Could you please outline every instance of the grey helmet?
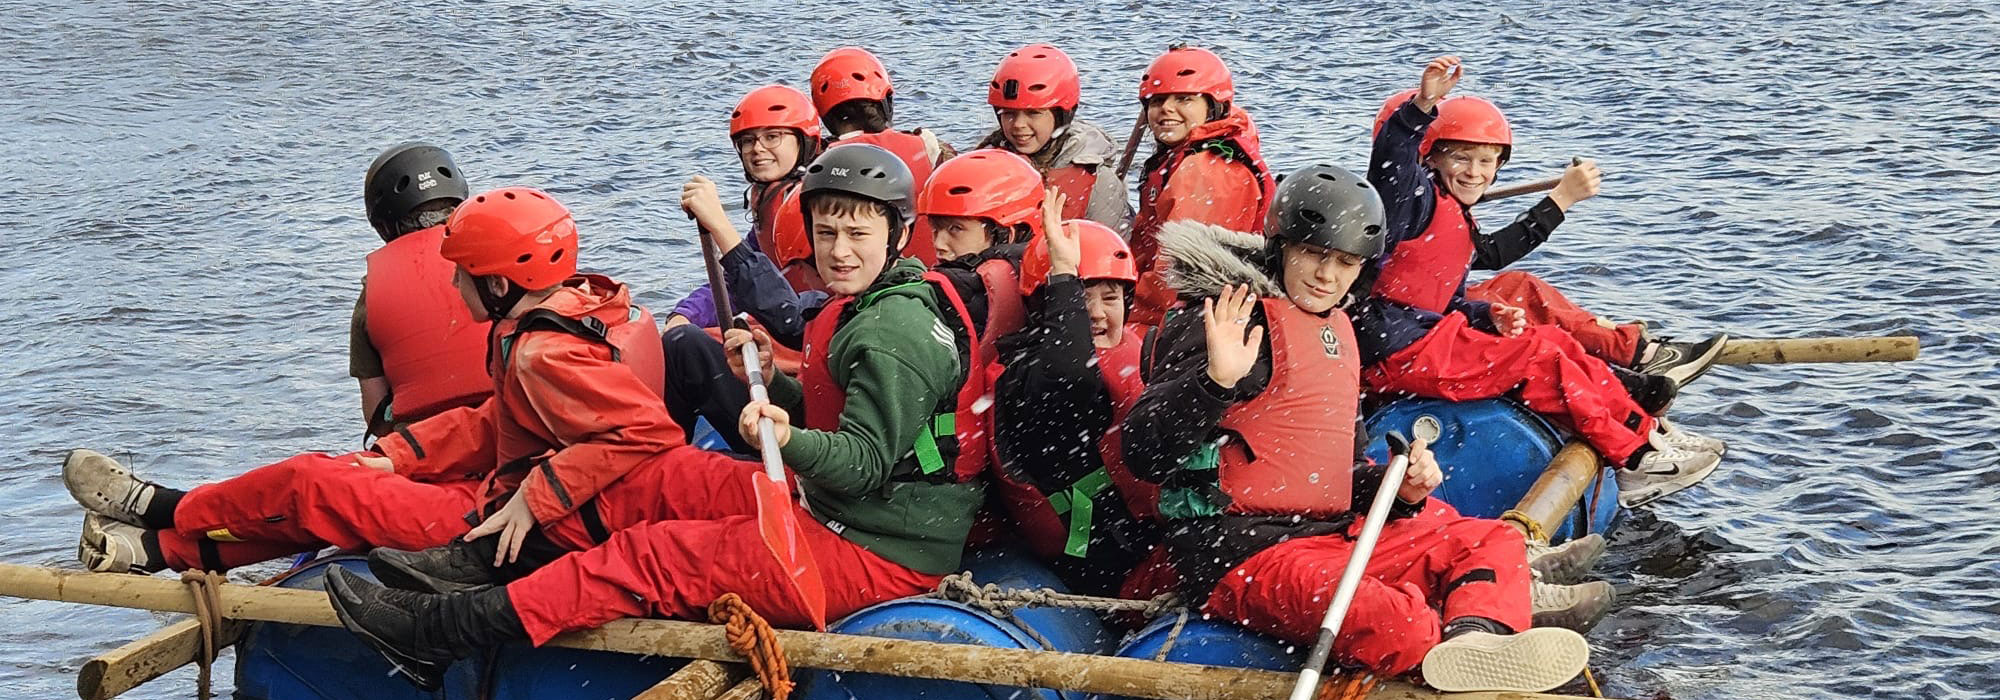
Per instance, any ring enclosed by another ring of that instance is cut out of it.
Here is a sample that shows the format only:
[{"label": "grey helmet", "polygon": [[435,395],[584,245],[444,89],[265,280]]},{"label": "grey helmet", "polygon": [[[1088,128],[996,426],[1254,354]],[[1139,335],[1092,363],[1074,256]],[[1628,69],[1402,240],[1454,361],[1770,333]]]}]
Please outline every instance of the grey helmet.
[{"label": "grey helmet", "polygon": [[449,154],[441,148],[420,142],[408,142],[393,146],[381,153],[370,166],[364,179],[364,203],[369,221],[385,241],[394,239],[399,232],[394,230],[394,224],[428,202],[444,199],[463,201],[469,197],[469,188]]},{"label": "grey helmet", "polygon": [[898,215],[900,224],[914,220],[916,182],[909,168],[898,156],[876,145],[862,143],[834,144],[808,166],[801,182],[800,195],[802,204],[820,191],[836,191],[878,201],[888,205]]},{"label": "grey helmet", "polygon": [[1284,177],[1267,215],[1263,234],[1274,244],[1301,243],[1346,252],[1366,258],[1378,257],[1385,249],[1386,235],[1384,207],[1376,190],[1364,179],[1342,168],[1324,165],[1304,167]]}]

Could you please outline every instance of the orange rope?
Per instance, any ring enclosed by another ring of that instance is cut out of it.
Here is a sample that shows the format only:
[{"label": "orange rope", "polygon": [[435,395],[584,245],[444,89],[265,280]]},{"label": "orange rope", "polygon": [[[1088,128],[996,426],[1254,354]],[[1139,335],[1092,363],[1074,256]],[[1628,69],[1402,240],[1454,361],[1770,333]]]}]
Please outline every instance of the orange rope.
[{"label": "orange rope", "polygon": [[1314,700],[1365,700],[1380,680],[1377,675],[1357,672],[1336,672],[1325,677]]},{"label": "orange rope", "polygon": [[728,592],[712,602],[709,608],[710,622],[724,625],[727,640],[733,650],[748,659],[760,682],[773,700],[786,700],[793,688],[789,667],[774,631],[767,622],[736,594]]},{"label": "orange rope", "polygon": [[198,669],[198,697],[207,700],[212,697],[211,678],[212,663],[219,653],[218,637],[223,623],[219,593],[219,587],[228,581],[221,573],[191,570],[182,573],[182,582],[187,585],[193,598],[195,615],[201,630],[201,644],[200,655],[197,659]]}]

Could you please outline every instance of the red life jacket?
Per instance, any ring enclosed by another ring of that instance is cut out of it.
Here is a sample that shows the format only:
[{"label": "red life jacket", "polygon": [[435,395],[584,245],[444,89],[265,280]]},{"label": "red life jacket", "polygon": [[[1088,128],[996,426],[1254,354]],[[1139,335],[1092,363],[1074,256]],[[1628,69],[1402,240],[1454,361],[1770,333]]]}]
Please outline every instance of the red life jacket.
[{"label": "red life jacket", "polygon": [[1476,252],[1472,236],[1476,228],[1469,210],[1443,188],[1434,184],[1436,204],[1428,226],[1417,237],[1397,243],[1394,250],[1383,263],[1373,289],[1373,294],[1404,305],[1440,314],[1444,313],[1468,273]]},{"label": "red life jacket", "polygon": [[773,260],[777,260],[777,245],[774,233],[780,207],[790,193],[798,188],[800,181],[794,177],[770,183],[761,183],[752,187],[753,231],[758,250]]},{"label": "red life jacket", "polygon": [[445,228],[437,226],[402,235],[367,256],[364,301],[365,324],[369,340],[381,357],[384,376],[390,387],[394,421],[413,422],[456,407],[477,405],[492,393],[494,380],[485,373],[486,339],[491,323],[474,321],[453,280],[455,266],[438,253]]},{"label": "red life jacket", "polygon": [[[921,284],[929,284],[947,307],[948,318],[941,319],[953,332],[965,361],[964,383],[955,394],[945,397],[935,409],[927,430],[920,431],[910,455],[899,460],[890,478],[897,480],[963,483],[977,479],[986,469],[990,444],[991,390],[983,368],[989,361],[979,340],[970,336],[975,326],[967,308],[950,281],[935,271],[926,271]],[[845,389],[836,383],[828,366],[830,344],[846,320],[870,303],[878,291],[861,297],[845,296],[830,300],[806,326],[804,356],[798,376],[803,388],[805,417],[798,423],[808,429],[832,432],[839,429],[839,417],[845,407]]]},{"label": "red life jacket", "polygon": [[1337,308],[1325,318],[1305,312],[1284,298],[1262,300],[1272,354],[1272,379],[1257,397],[1230,407],[1219,426],[1241,438],[1225,441],[1218,456],[1219,486],[1229,500],[1225,512],[1237,514],[1299,514],[1328,519],[1351,510],[1353,431],[1359,408],[1359,351],[1349,319]]},{"label": "red life jacket", "polygon": [[1063,193],[1066,197],[1062,213],[1063,220],[1088,218],[1086,216],[1097,179],[1096,173],[1091,169],[1075,165],[1070,165],[1049,170],[1045,175],[1045,183]]},{"label": "red life jacket", "polygon": [[[627,366],[650,390],[664,398],[666,393],[664,356],[655,319],[645,307],[632,302],[621,314],[613,315],[608,311],[579,318],[568,317],[549,309],[534,309],[496,328],[497,351],[491,360],[493,376],[502,377],[515,342],[523,334],[538,331],[557,331],[610,346],[613,360]],[[616,284],[608,278],[596,275],[584,275],[592,285],[607,288]]]},{"label": "red life jacket", "polygon": [[[905,162],[913,177],[913,187],[919,192],[935,167],[924,138],[911,132],[887,130],[874,133],[856,133],[840,138],[838,143],[865,143],[879,146],[896,155]],[[902,251],[903,255],[921,258],[927,266],[937,265],[932,230],[926,217],[918,216],[912,224],[912,238]]]},{"label": "red life jacket", "polygon": [[1135,262],[1142,273],[1152,269],[1158,246],[1155,237],[1161,224],[1157,204],[1170,179],[1188,156],[1196,152],[1209,151],[1249,169],[1259,187],[1258,201],[1241,203],[1247,217],[1240,221],[1203,221],[1239,231],[1260,233],[1276,185],[1273,177],[1261,156],[1258,134],[1247,113],[1239,108],[1232,108],[1224,117],[1198,126],[1179,144],[1149,159],[1139,189],[1139,206],[1134,218],[1131,242]]},{"label": "red life jacket", "polygon": [[1111,427],[1099,445],[1100,456],[1111,481],[1117,488],[1129,511],[1140,519],[1157,520],[1160,486],[1139,478],[1124,464],[1122,448],[1122,424],[1143,393],[1144,383],[1141,374],[1141,353],[1147,328],[1136,324],[1126,326],[1123,330],[1120,343],[1114,347],[1097,349],[1099,370],[1111,399],[1113,411]]}]

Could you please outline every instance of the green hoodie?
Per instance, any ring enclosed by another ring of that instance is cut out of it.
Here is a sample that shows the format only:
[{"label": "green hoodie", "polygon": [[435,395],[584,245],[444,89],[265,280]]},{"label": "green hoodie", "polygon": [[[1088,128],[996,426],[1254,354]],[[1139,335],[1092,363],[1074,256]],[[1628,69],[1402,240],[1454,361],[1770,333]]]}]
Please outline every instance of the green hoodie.
[{"label": "green hoodie", "polygon": [[919,432],[928,428],[940,403],[960,389],[965,376],[953,334],[939,318],[952,311],[933,286],[921,280],[926,269],[920,260],[905,258],[893,263],[857,301],[852,316],[837,329],[827,349],[829,373],[847,397],[835,432],[798,428],[803,408],[802,386],[796,379],[780,374],[770,385],[771,400],[794,416],[792,435],[782,450],[784,460],[801,478],[801,490],[809,510],[842,536],[889,560],[919,572],[941,574],[957,571],[968,530],[984,495],[979,483],[941,484],[890,478],[912,458]]}]

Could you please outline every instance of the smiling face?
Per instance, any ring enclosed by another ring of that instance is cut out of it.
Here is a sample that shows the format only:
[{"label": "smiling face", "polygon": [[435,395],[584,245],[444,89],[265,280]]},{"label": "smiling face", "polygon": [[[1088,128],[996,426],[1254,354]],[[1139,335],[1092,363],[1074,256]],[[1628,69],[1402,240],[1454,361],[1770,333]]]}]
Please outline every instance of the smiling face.
[{"label": "smiling face", "polygon": [[1114,347],[1121,343],[1127,308],[1126,297],[1127,283],[1113,280],[1087,282],[1085,289],[1085,306],[1090,320],[1093,345],[1099,348]]},{"label": "smiling face", "polygon": [[991,246],[993,242],[984,220],[968,217],[933,216],[928,218],[932,227],[934,251],[939,261],[955,260],[961,257],[982,252]]},{"label": "smiling face", "polygon": [[762,127],[745,130],[734,135],[733,142],[746,173],[753,182],[771,182],[781,179],[797,168],[800,151],[798,133],[792,129],[780,127]]},{"label": "smiling face", "polygon": [[1501,163],[1502,147],[1498,145],[1440,141],[1433,146],[1427,161],[1442,177],[1449,193],[1465,205],[1476,204],[1491,185]]},{"label": "smiling face", "polygon": [[997,114],[1000,130],[1010,149],[1016,153],[1030,155],[1037,153],[1050,141],[1057,126],[1057,117],[1053,109],[999,109]]},{"label": "smiling face", "polygon": [[819,196],[810,201],[811,234],[815,268],[828,291],[836,295],[857,295],[867,290],[880,275],[890,259],[891,237],[889,220],[881,205],[837,196]]},{"label": "smiling face", "polygon": [[1335,307],[1361,272],[1364,259],[1360,256],[1327,248],[1303,244],[1287,244],[1283,249],[1283,286],[1288,298],[1299,308],[1310,313],[1323,313]]},{"label": "smiling face", "polygon": [[1174,93],[1156,96],[1147,102],[1147,123],[1157,141],[1170,146],[1178,144],[1185,140],[1194,128],[1208,121],[1209,101],[1204,95],[1188,93]]}]

